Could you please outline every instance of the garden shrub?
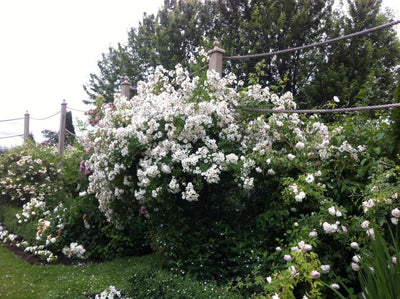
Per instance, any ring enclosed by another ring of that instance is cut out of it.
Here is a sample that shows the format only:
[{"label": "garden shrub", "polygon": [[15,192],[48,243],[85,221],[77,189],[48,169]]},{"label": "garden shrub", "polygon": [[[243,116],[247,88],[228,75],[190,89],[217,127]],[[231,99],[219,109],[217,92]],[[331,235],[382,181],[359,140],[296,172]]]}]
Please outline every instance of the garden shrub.
[{"label": "garden shrub", "polygon": [[35,244],[36,240],[37,222],[29,222],[19,223],[15,215],[20,212],[20,208],[14,206],[9,204],[2,203],[0,206],[0,223],[4,224],[7,229],[11,232],[17,235],[21,238],[26,241],[30,244]]},{"label": "garden shrub", "polygon": [[2,196],[16,205],[20,206],[34,198],[51,198],[57,194],[62,188],[59,161],[59,156],[55,147],[45,147],[31,142],[27,142],[22,146],[16,147],[8,151],[0,157],[0,189]]},{"label": "garden shrub", "polygon": [[197,281],[188,275],[184,276],[170,273],[169,271],[164,270],[145,265],[135,268],[135,272],[130,280],[130,284],[127,290],[123,291],[125,295],[130,298],[214,298],[241,298],[243,297],[234,292],[230,292],[212,282],[203,282]]},{"label": "garden shrub", "polygon": [[[393,124],[391,128],[391,132],[390,136],[393,143],[394,141],[394,149],[393,154],[396,155],[398,160],[400,153],[399,139],[400,141],[400,108],[398,107],[391,110],[391,119],[393,120]],[[397,85],[394,94],[394,102],[396,103],[400,103],[400,75],[397,80]]]},{"label": "garden shrub", "polygon": [[[158,67],[148,81],[139,83],[136,96],[129,100],[117,95],[114,102],[97,109],[99,122],[93,135],[87,137],[86,146],[92,150],[92,155],[85,164],[91,171],[88,191],[98,198],[101,210],[110,222],[122,229],[139,216],[148,220],[152,249],[165,259],[166,265],[175,272],[188,271],[198,277],[225,281],[232,278],[232,288],[238,288],[249,296],[255,293],[260,297],[280,294],[286,298],[318,297],[329,291],[324,284],[335,284],[337,275],[354,289],[360,291],[357,274],[352,264],[354,249],[351,244],[357,243],[361,254],[368,253],[368,241],[374,236],[370,225],[376,224],[379,228],[398,203],[396,190],[389,190],[384,196],[392,201],[377,198],[370,193],[385,182],[380,181],[375,188],[369,184],[375,184],[374,176],[396,168],[393,162],[384,157],[391,154],[390,143],[383,143],[392,124],[384,114],[368,120],[362,114],[339,117],[328,125],[317,115],[310,116],[284,113],[259,114],[238,109],[239,106],[276,109],[296,109],[296,104],[289,92],[280,97],[256,84],[245,87],[230,73],[221,78],[211,71],[192,77],[178,65],[172,72]],[[398,179],[388,175],[390,187]],[[334,98],[332,106],[340,99]]]},{"label": "garden shrub", "polygon": [[[97,199],[92,195],[86,195],[86,191],[88,185],[87,176],[81,162],[87,157],[86,149],[77,143],[72,147],[67,148],[62,159],[53,147],[38,145],[27,143],[20,147],[14,148],[2,156],[2,173],[1,177],[2,187],[0,218],[8,230],[16,234],[25,241],[25,246],[43,246],[48,250],[61,255],[63,251],[71,255],[71,246],[76,249],[77,254],[85,253],[85,257],[96,259],[111,259],[117,256],[142,254],[149,252],[149,244],[144,242],[147,231],[144,219],[139,219],[122,230],[116,228],[107,221],[103,213],[99,212]],[[28,193],[23,192],[30,189]]]},{"label": "garden shrub", "polygon": [[65,243],[76,242],[83,245],[87,252],[85,257],[100,260],[108,260],[120,256],[126,256],[141,255],[150,252],[150,247],[147,241],[147,229],[145,219],[138,218],[123,229],[118,229],[107,221],[103,213],[99,212],[97,199],[92,195],[84,195],[73,199],[64,214],[65,223],[62,236]]},{"label": "garden shrub", "polygon": [[[371,255],[375,230],[386,231],[389,226],[397,226],[399,217],[399,167],[392,159],[394,143],[385,141],[393,124],[385,113],[369,120],[365,115],[338,116],[327,125],[319,115],[300,115],[296,113],[259,113],[241,110],[240,106],[275,109],[296,109],[296,103],[290,93],[279,96],[256,84],[246,87],[230,73],[221,78],[215,72],[207,71],[193,77],[179,65],[171,72],[159,66],[147,82],[139,82],[136,95],[130,100],[116,94],[114,103],[98,106],[90,115],[94,128],[84,139],[85,150],[79,146],[71,148],[60,164],[64,169],[56,175],[55,187],[65,187],[63,192],[30,199],[23,207],[29,221],[39,223],[38,240],[57,251],[71,252],[80,244],[84,245],[87,256],[104,259],[119,255],[147,253],[150,247],[164,260],[164,265],[176,275],[189,272],[195,278],[230,282],[231,288],[239,290],[246,297],[307,298],[332,297],[333,293],[327,286],[340,287],[339,280],[357,293],[362,291],[358,280],[359,258]],[[17,152],[1,157],[8,160],[0,180],[9,182],[16,177],[11,167],[24,158]],[[157,297],[169,291],[155,281],[148,281],[154,286],[143,290],[152,289]],[[135,289],[151,270],[146,269],[131,282]],[[1,183],[15,193],[15,199],[22,194],[18,184]],[[163,281],[163,271],[151,273]],[[37,174],[37,165],[26,164]],[[19,174],[24,180],[30,176],[29,172]],[[177,275],[169,284],[175,286]],[[332,107],[339,99],[332,99]]]},{"label": "garden shrub", "polygon": [[[71,153],[81,151],[82,149],[70,147],[66,150],[66,156],[62,159],[54,146],[45,146],[28,142],[22,146],[11,149],[1,157],[2,166],[1,185],[3,199],[2,200],[3,209],[11,212],[4,219],[5,226],[23,239],[25,246],[43,246],[52,250],[61,251],[66,244],[62,242],[63,216],[66,206],[74,194],[68,189],[73,185],[72,189],[76,189],[77,185],[69,177],[67,184],[63,172],[63,161],[72,165],[71,158]],[[52,230],[53,235],[47,233]],[[81,230],[80,226],[74,229]],[[78,163],[74,168],[80,167]],[[66,172],[71,171],[64,168]]]}]

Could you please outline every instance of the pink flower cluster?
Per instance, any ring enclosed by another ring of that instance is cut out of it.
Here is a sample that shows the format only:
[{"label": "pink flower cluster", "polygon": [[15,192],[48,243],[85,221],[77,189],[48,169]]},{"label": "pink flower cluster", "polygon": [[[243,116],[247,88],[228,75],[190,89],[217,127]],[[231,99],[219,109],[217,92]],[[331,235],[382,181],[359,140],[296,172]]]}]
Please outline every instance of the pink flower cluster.
[{"label": "pink flower cluster", "polygon": [[392,210],[391,213],[393,217],[391,218],[391,222],[395,225],[397,225],[400,217],[400,210],[397,208],[396,208]]},{"label": "pink flower cluster", "polygon": [[88,176],[88,175],[92,174],[91,173],[90,169],[85,166],[85,162],[83,159],[80,164],[79,170],[82,174],[83,173]]}]

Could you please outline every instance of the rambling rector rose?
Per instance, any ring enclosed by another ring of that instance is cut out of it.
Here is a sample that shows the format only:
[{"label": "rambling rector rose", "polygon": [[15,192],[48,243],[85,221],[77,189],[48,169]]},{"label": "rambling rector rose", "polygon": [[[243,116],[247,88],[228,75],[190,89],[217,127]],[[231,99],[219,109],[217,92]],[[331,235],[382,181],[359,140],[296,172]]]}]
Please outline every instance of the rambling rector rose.
[{"label": "rambling rector rose", "polygon": [[[92,157],[84,164],[91,172],[88,192],[95,193],[99,201],[99,207],[109,219],[118,221],[119,216],[124,213],[129,214],[133,202],[165,198],[169,196],[179,196],[182,200],[193,201],[201,200],[200,195],[201,189],[208,184],[219,184],[223,174],[229,172],[242,192],[248,192],[254,188],[255,180],[254,175],[262,171],[257,162],[247,157],[248,153],[262,154],[271,149],[274,142],[280,139],[279,134],[271,129],[276,124],[284,126],[288,123],[288,115],[275,115],[269,118],[255,115],[247,124],[240,121],[240,112],[234,107],[246,99],[255,100],[278,109],[294,109],[296,105],[289,92],[281,97],[270,94],[268,89],[257,86],[247,88],[247,95],[239,94],[231,85],[240,86],[234,75],[227,75],[221,78],[214,71],[208,71],[206,79],[192,78],[179,64],[174,71],[168,71],[161,67],[156,68],[154,75],[150,76],[147,82],[139,82],[136,96],[129,100],[116,94],[114,103],[103,106],[102,111],[104,117],[100,120],[96,135],[86,137],[86,146],[92,149]],[[297,114],[290,116],[290,124],[301,124]],[[273,176],[273,169],[267,172]]]},{"label": "rambling rector rose", "polygon": [[[351,153],[356,160],[358,152],[346,140],[340,145],[330,145],[334,133],[315,116],[306,121],[298,114],[275,113],[267,115],[256,114],[243,118],[243,112],[236,107],[254,105],[276,109],[297,109],[291,93],[279,96],[258,85],[253,85],[242,88],[243,82],[238,82],[234,74],[226,74],[222,79],[215,71],[208,71],[200,77],[193,77],[178,64],[174,70],[169,71],[160,66],[156,68],[154,74],[149,76],[146,82],[138,82],[137,93],[131,100],[116,94],[114,101],[103,106],[100,119],[95,131],[84,138],[86,147],[91,149],[92,156],[84,165],[90,171],[88,192],[96,194],[100,209],[110,221],[121,225],[134,214],[138,215],[137,207],[144,205],[149,206],[145,201],[166,201],[171,198],[193,202],[202,200],[201,192],[211,185],[221,184],[224,179],[246,197],[250,194],[260,180],[273,179],[281,174],[272,164],[284,157],[287,164],[295,164],[307,155],[305,148],[312,154],[312,158],[323,160],[345,153]],[[299,204],[304,203],[307,195],[302,189],[293,190],[293,201]],[[313,188],[315,177],[320,176],[321,172],[304,173],[306,182]],[[293,132],[294,144],[285,143],[283,132]],[[331,233],[337,229],[333,227],[327,230]],[[147,210],[151,218],[152,211]]]}]

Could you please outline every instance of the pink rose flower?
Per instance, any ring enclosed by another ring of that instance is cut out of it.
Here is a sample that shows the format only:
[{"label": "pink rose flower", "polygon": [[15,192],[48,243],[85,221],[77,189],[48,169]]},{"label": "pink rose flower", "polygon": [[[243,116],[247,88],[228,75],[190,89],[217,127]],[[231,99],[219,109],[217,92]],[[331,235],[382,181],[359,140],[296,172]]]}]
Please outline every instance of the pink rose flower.
[{"label": "pink rose flower", "polygon": [[314,278],[319,278],[320,276],[320,272],[319,272],[315,270],[314,270],[312,271],[311,272],[311,276]]},{"label": "pink rose flower", "polygon": [[292,261],[292,259],[291,255],[284,255],[284,260],[288,262]]}]

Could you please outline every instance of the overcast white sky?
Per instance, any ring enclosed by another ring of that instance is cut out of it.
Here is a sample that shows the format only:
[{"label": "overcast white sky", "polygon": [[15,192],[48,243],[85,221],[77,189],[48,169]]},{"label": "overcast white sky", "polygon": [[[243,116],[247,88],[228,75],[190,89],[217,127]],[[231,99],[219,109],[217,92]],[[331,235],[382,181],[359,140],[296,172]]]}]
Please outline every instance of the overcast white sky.
[{"label": "overcast white sky", "polygon": [[[22,144],[22,137],[2,138],[13,135],[23,134],[23,120],[2,123],[1,120],[16,118],[23,118],[27,110],[32,118],[44,118],[60,111],[63,98],[67,103],[67,107],[80,110],[88,110],[87,106],[81,102],[88,98],[81,85],[88,82],[89,74],[97,71],[97,61],[101,59],[101,54],[108,51],[108,46],[116,46],[118,42],[126,43],[128,29],[137,26],[144,13],[156,13],[163,4],[164,0],[70,0],[66,1],[54,0],[6,0],[0,1],[0,143],[0,147]],[[30,120],[30,130],[38,142],[43,140],[42,129],[59,130],[59,115],[46,121]],[[383,6],[394,9],[397,17],[400,18],[400,0],[383,0]],[[72,111],[73,117],[84,119],[83,113]],[[400,32],[400,24],[395,27]]]},{"label": "overcast white sky", "polygon": [[[24,117],[25,112],[29,111],[31,118],[44,118],[60,111],[63,98],[67,103],[67,107],[82,110],[89,108],[81,102],[88,97],[81,86],[88,82],[90,72],[97,72],[97,61],[101,59],[101,54],[108,51],[108,46],[116,46],[118,42],[125,43],[127,39],[127,33],[131,27],[136,27],[143,17],[143,13],[156,13],[163,4],[164,0],[70,0],[66,1],[52,0],[12,0],[0,2],[0,120]],[[30,120],[30,128],[36,140],[43,141],[42,129],[59,130],[59,115],[46,121]],[[0,138],[8,135],[23,134],[23,120],[11,122],[0,122]],[[22,137],[0,139],[0,147],[21,144]],[[73,118],[84,118],[82,113],[72,111]]]}]

